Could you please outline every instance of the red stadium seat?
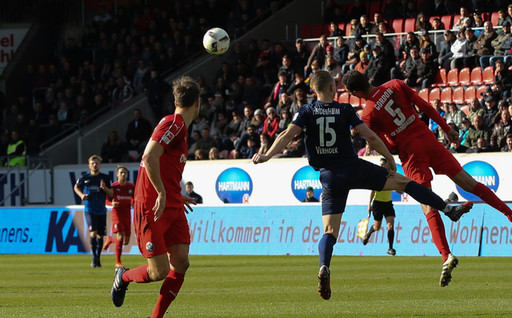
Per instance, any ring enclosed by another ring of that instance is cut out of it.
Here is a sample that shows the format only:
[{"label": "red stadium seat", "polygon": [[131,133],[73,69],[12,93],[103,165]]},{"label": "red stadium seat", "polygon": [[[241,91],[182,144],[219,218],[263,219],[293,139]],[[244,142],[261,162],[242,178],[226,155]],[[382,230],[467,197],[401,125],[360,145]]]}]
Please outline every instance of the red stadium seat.
[{"label": "red stadium seat", "polygon": [[452,27],[452,16],[450,15],[446,15],[441,17],[441,21],[444,25],[446,30],[447,29],[451,29]]},{"label": "red stadium seat", "polygon": [[363,109],[366,105],[367,100],[363,98],[361,98],[360,101],[360,105]]},{"label": "red stadium seat", "polygon": [[476,96],[474,96],[480,100],[482,99],[482,96],[485,92],[487,87],[484,85],[477,88]]},{"label": "red stadium seat", "polygon": [[403,32],[403,28],[404,20],[400,18],[401,19],[394,19],[392,23],[392,27],[395,33],[401,33]]},{"label": "red stadium seat", "polygon": [[429,95],[429,102],[431,102],[437,99],[440,99],[440,95],[441,91],[439,87],[438,89],[437,87],[430,90]]},{"label": "red stadium seat", "polygon": [[493,66],[489,66],[485,68],[483,72],[483,80],[484,84],[493,84],[494,82],[494,68]]},{"label": "red stadium seat", "polygon": [[219,153],[219,157],[222,159],[227,159],[229,155],[229,154],[228,150],[223,150]]},{"label": "red stadium seat", "polygon": [[459,83],[458,74],[458,70],[459,69],[455,68],[449,71],[447,75],[447,84],[453,86],[457,86]]},{"label": "red stadium seat", "polygon": [[311,37],[312,25],[310,24],[306,24],[301,27],[300,37],[304,39],[309,38]]},{"label": "red stadium seat", "polygon": [[468,115],[470,110],[470,106],[469,105],[465,105],[460,108],[460,109],[466,116]]},{"label": "red stadium seat", "polygon": [[482,18],[485,23],[485,21],[489,21],[491,20],[491,16],[489,12],[483,12],[482,14]]},{"label": "red stadium seat", "polygon": [[329,24],[325,24],[327,25],[324,25],[323,35],[324,34],[327,36],[329,36],[331,31],[330,29],[330,25]]},{"label": "red stadium seat", "polygon": [[404,32],[414,32],[415,30],[415,28],[416,18],[406,18],[404,24]]},{"label": "red stadium seat", "polygon": [[352,95],[351,95],[349,99],[349,103],[354,107],[359,107],[360,105],[360,98],[356,96]]},{"label": "red stadium seat", "polygon": [[480,85],[483,83],[482,76],[482,71],[481,67],[476,67],[472,69],[471,74],[471,81],[472,85]]},{"label": "red stadium seat", "polygon": [[453,19],[452,26],[454,25],[460,20],[461,16],[460,14],[457,14],[453,16]]},{"label": "red stadium seat", "polygon": [[349,103],[349,94],[348,92],[345,92],[341,93],[338,99],[338,102],[341,103]]},{"label": "red stadium seat", "polygon": [[466,90],[464,95],[464,99],[465,103],[468,103],[474,99],[476,95],[476,87],[474,86],[469,86]]},{"label": "red stadium seat", "polygon": [[[345,31],[345,23],[339,23],[338,25],[339,29],[343,31],[344,33]],[[350,27],[350,23],[349,22],[348,27]]]},{"label": "red stadium seat", "polygon": [[461,69],[459,73],[459,84],[462,85],[470,85],[470,68],[466,67],[466,68]]},{"label": "red stadium seat", "polygon": [[446,102],[450,103],[453,101],[452,98],[452,88],[450,87],[445,87],[441,92],[441,96],[440,98],[441,102],[445,103]]},{"label": "red stadium seat", "polygon": [[438,16],[433,16],[429,18],[429,21],[432,25],[433,20],[436,18],[440,19],[440,17]]},{"label": "red stadium seat", "polygon": [[425,89],[421,89],[418,94],[421,97],[427,102],[429,101],[429,89],[427,88],[423,88]]},{"label": "red stadium seat", "polygon": [[433,86],[439,86],[443,87],[447,85],[447,70],[443,68],[441,68],[437,74],[436,73],[436,77]]},{"label": "red stadium seat", "polygon": [[497,25],[499,18],[499,12],[493,12],[491,15],[490,20],[493,26],[497,26]]},{"label": "red stadium seat", "polygon": [[456,88],[455,89],[453,92],[452,101],[457,104],[463,104],[464,102],[464,87],[461,86]]}]

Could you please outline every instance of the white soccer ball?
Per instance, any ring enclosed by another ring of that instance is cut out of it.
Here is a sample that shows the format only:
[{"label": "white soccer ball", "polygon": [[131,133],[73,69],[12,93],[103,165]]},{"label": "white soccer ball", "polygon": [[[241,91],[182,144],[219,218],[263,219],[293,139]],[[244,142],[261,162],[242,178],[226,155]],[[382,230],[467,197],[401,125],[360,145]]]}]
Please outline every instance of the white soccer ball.
[{"label": "white soccer ball", "polygon": [[228,49],[230,44],[230,40],[229,36],[226,31],[220,28],[212,28],[206,32],[203,38],[203,45],[206,50],[211,54],[219,55],[225,53]]}]

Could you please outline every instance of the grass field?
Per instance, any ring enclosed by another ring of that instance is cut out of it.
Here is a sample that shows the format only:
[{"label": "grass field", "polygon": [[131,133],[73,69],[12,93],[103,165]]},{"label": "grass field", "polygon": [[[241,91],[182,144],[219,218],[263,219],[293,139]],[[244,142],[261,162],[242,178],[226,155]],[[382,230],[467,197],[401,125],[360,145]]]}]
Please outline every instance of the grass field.
[{"label": "grass field", "polygon": [[[181,292],[166,315],[170,317],[430,317],[512,317],[512,279],[510,258],[460,258],[459,266],[454,270],[452,283],[446,288],[439,287],[438,282],[441,266],[441,259],[436,257],[334,257],[331,266],[332,299],[328,301],[322,300],[316,291],[317,257],[278,256],[263,257],[229,256],[191,256],[191,265]],[[102,268],[96,269],[89,268],[90,256],[82,255],[0,255],[0,317],[148,317],[152,311],[161,283],[141,284],[130,284],[123,307],[117,308],[111,303],[110,290],[112,285],[114,256],[108,255],[102,257]],[[123,256],[124,265],[134,267],[145,262],[141,256]]]}]

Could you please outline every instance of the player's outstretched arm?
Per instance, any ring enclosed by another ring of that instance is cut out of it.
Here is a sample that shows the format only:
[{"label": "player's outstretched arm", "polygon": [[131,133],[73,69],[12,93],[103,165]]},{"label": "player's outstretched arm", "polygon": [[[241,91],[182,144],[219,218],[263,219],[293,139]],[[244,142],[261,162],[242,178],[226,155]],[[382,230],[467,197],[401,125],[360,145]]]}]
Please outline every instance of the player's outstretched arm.
[{"label": "player's outstretched arm", "polygon": [[290,124],[288,128],[279,135],[274,142],[269,150],[264,154],[255,154],[253,157],[253,162],[256,164],[265,162],[272,158],[276,154],[282,151],[295,136],[301,133],[302,128],[294,124]]},{"label": "player's outstretched arm", "polygon": [[388,163],[388,170],[392,176],[396,171],[396,166],[395,161],[392,155],[384,143],[366,124],[363,123],[356,126],[355,129],[359,132],[361,136],[363,136],[373,149],[374,149],[380,154],[387,159]]}]

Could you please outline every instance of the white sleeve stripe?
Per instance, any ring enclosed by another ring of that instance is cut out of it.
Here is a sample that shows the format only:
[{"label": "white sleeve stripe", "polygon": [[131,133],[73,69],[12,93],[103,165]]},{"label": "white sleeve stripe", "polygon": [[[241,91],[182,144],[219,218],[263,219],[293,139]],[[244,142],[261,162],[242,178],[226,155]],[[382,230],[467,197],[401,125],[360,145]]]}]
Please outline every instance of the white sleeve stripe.
[{"label": "white sleeve stripe", "polygon": [[181,128],[180,126],[176,134],[173,134],[171,131],[172,127],[175,125],[176,117],[174,117],[172,122],[167,130],[161,138],[159,142],[160,144],[162,141],[168,144],[173,140],[175,136],[179,134],[185,125],[182,122]]}]

